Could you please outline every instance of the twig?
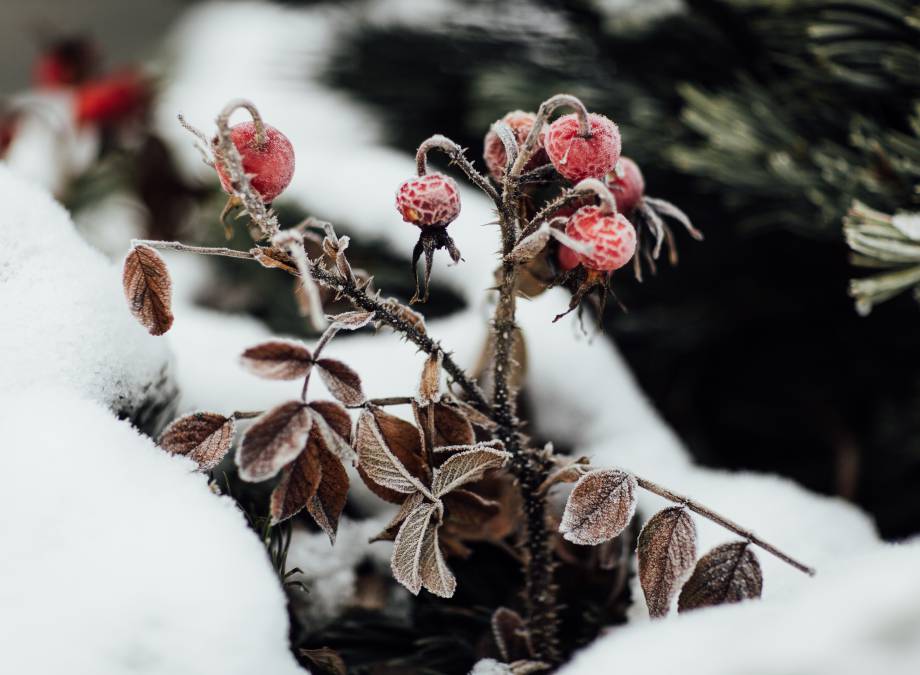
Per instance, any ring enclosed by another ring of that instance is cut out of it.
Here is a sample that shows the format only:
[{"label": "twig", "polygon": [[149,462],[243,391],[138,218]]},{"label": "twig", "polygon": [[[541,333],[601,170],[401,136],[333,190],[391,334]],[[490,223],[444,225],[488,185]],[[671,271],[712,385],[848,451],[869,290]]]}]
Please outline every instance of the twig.
[{"label": "twig", "polygon": [[362,404],[346,406],[348,408],[355,409],[364,408],[369,405],[381,407],[399,405],[405,405],[412,404],[415,400],[414,398],[405,396],[396,396],[392,397],[388,397],[369,399]]},{"label": "twig", "polygon": [[154,240],[132,239],[131,243],[132,247],[138,245],[144,245],[155,249],[194,253],[202,255],[219,256],[243,259],[255,259],[251,253],[234,249],[214,247],[190,246],[177,241],[164,241]]},{"label": "twig", "polygon": [[758,546],[795,568],[811,576],[816,575],[814,569],[796,560],[769,543],[761,539],[755,534],[705,506],[693,500],[673,492],[649,480],[636,476],[637,484],[646,490],[677,504],[682,504],[695,513],[702,516],[747,540],[751,543]]}]

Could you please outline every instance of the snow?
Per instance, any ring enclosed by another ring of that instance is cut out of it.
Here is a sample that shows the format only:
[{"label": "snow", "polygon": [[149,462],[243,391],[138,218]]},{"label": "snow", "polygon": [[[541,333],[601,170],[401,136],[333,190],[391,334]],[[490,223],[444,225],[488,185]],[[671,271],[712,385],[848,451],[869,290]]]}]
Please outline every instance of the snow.
[{"label": "snow", "polygon": [[163,675],[223,675],[268,672],[279,675],[301,673],[288,649],[285,598],[261,542],[246,526],[244,517],[231,499],[215,496],[190,460],[167,455],[124,422],[118,421],[102,406],[69,389],[45,386],[0,395],[0,424],[4,438],[2,450],[5,475],[12,477],[0,492],[0,535],[4,552],[0,559],[0,622],[4,672],[49,675],[66,672],[76,675],[124,674]]}]

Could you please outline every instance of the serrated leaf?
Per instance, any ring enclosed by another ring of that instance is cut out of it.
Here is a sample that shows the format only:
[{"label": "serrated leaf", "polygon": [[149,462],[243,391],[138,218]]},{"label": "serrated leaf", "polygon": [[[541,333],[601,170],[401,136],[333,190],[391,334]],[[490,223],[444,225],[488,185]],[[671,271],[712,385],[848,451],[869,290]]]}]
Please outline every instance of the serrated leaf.
[{"label": "serrated leaf", "polygon": [[300,342],[292,340],[273,339],[246,349],[241,356],[241,364],[250,372],[265,379],[282,380],[293,380],[305,377],[309,372],[313,363],[312,355],[308,348]]},{"label": "serrated leaf", "polygon": [[525,659],[533,656],[532,649],[526,624],[523,619],[517,612],[505,607],[499,607],[491,616],[491,625],[493,637],[501,655],[503,661],[507,663],[521,659]]},{"label": "serrated leaf", "polygon": [[300,401],[289,401],[268,411],[258,418],[243,435],[236,457],[240,477],[245,481],[254,482],[266,480],[274,476],[300,453],[307,441],[312,425],[312,416],[308,407]]},{"label": "serrated leaf", "polygon": [[313,401],[308,406],[315,412],[314,421],[316,429],[322,436],[327,449],[343,461],[352,461],[357,457],[352,444],[352,436],[351,419],[347,411],[338,403],[331,401]]},{"label": "serrated leaf", "polygon": [[174,319],[171,309],[171,281],[166,263],[156,250],[146,245],[136,245],[127,255],[124,262],[122,281],[124,293],[133,315],[148,331],[151,335],[162,335],[170,329]]},{"label": "serrated leaf", "polygon": [[424,496],[419,492],[415,492],[407,497],[403,501],[398,510],[391,520],[382,531],[369,540],[370,544],[377,541],[393,541],[401,524],[416,507],[424,501]]},{"label": "serrated leaf", "polygon": [[406,495],[417,491],[426,492],[422,479],[428,472],[422,455],[421,439],[416,427],[379,409],[374,409],[362,411],[357,424],[356,447],[358,454],[358,471],[369,488],[380,497],[392,503],[402,503]]},{"label": "serrated leaf", "polygon": [[559,530],[568,541],[583,545],[596,545],[614,538],[622,532],[634,515],[636,504],[636,479],[631,475],[618,470],[611,469],[593,471],[582,476],[578,481],[568,499]]},{"label": "serrated leaf", "polygon": [[739,602],[746,599],[752,599],[761,597],[763,581],[760,565],[748,542],[740,541],[718,546],[702,557],[697,563],[692,574],[682,588],[678,601],[678,611],[682,612],[710,606]]},{"label": "serrated leaf", "polygon": [[685,575],[692,569],[696,556],[696,529],[689,511],[683,506],[674,506],[658,511],[644,526],[639,536],[637,545],[639,577],[649,611],[650,616],[654,618],[666,616],[670,608],[671,601]]},{"label": "serrated leaf", "polygon": [[434,436],[433,441],[435,449],[442,446],[472,445],[475,441],[475,433],[471,424],[464,414],[456,407],[442,403],[435,404],[418,409],[419,423],[424,429],[428,429],[428,418],[429,410],[433,410],[434,424]]},{"label": "serrated leaf", "polygon": [[434,595],[445,598],[449,598],[453,596],[456,589],[456,579],[446,563],[440,546],[438,534],[439,527],[430,525],[425,533],[420,558],[420,576],[423,587]]},{"label": "serrated leaf", "polygon": [[217,466],[226,454],[230,447],[235,426],[233,419],[216,413],[206,412],[199,412],[175,420],[164,430],[158,441],[159,446],[170,453],[187,456],[198,464],[200,471],[208,471]]},{"label": "serrated leaf", "polygon": [[280,480],[272,492],[270,500],[270,511],[273,525],[283,521],[295,515],[308,504],[315,494],[322,480],[322,467],[312,434],[310,439],[303,450],[296,459],[283,469]]},{"label": "serrated leaf", "polygon": [[457,453],[448,458],[439,468],[435,469],[432,484],[432,493],[437,497],[442,496],[463,485],[480,479],[488,470],[501,468],[510,457],[508,452],[486,447],[481,447],[477,449]]},{"label": "serrated leaf", "polygon": [[395,539],[391,560],[391,567],[394,578],[416,596],[423,585],[420,571],[421,557],[425,534],[432,515],[436,507],[433,503],[425,502],[416,507],[405,519]]},{"label": "serrated leaf", "polygon": [[326,448],[318,431],[314,428],[312,436],[316,436],[318,440],[316,451],[321,468],[322,479],[315,493],[307,503],[306,508],[317,524],[328,536],[331,543],[335,543],[339,518],[346,504],[349,485],[349,480],[342,462]]},{"label": "serrated leaf", "polygon": [[315,365],[321,378],[331,394],[338,400],[348,406],[360,406],[365,402],[366,398],[363,392],[360,376],[346,364],[334,359],[323,358],[316,361]]},{"label": "serrated leaf", "polygon": [[429,356],[426,360],[421,374],[417,398],[419,404],[424,406],[429,404],[438,402],[440,398],[441,365],[443,356],[441,351],[439,350]]}]

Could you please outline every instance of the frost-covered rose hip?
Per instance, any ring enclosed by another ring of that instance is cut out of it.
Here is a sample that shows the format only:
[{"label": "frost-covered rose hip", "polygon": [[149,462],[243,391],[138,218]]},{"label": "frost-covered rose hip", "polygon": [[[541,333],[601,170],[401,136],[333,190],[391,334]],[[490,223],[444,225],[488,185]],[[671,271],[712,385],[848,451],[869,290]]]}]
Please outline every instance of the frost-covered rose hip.
[{"label": "frost-covered rose hip", "polygon": [[[495,180],[500,182],[505,174],[507,159],[504,145],[496,132],[490,129],[484,140],[484,160],[491,174]],[[535,113],[516,110],[506,114],[500,121],[505,123],[512,131],[519,147],[523,144],[533,128],[536,117]],[[537,141],[537,148],[523,169],[525,172],[534,169],[547,163],[548,159],[541,138]]]},{"label": "frost-covered rose hip", "polygon": [[626,214],[630,213],[638,206],[644,195],[645,184],[643,175],[637,164],[628,157],[621,157],[619,161],[619,173],[615,170],[607,174],[606,181],[616,200],[618,210]]},{"label": "frost-covered rose hip", "polygon": [[[294,151],[291,143],[285,135],[271,125],[264,125],[264,139],[258,139],[256,123],[251,120],[236,125],[230,128],[231,139],[238,150],[242,159],[243,170],[249,175],[252,187],[259,193],[264,203],[271,203],[289,184],[293,175],[295,164]],[[216,167],[223,189],[230,194],[233,193],[229,178],[218,161]]]},{"label": "frost-covered rose hip", "polygon": [[544,146],[550,160],[560,175],[574,183],[587,178],[596,178],[601,179],[614,168],[619,158],[621,149],[621,139],[617,125],[609,119],[602,115],[591,113],[588,117],[590,133],[587,137],[581,135],[579,129],[579,117],[575,114],[564,115],[552,123],[544,133]]},{"label": "frost-covered rose hip", "polygon": [[445,227],[460,214],[460,201],[458,187],[453,179],[441,173],[431,173],[407,180],[400,185],[396,195],[396,207],[404,221],[423,227]]},{"label": "frost-covered rose hip", "polygon": [[577,254],[582,265],[589,270],[600,272],[611,272],[620,268],[627,264],[634,254],[636,246],[636,230],[627,218],[620,213],[612,213],[599,206],[587,206],[578,210],[567,222],[565,232],[572,239],[590,244],[593,250],[587,254]]}]

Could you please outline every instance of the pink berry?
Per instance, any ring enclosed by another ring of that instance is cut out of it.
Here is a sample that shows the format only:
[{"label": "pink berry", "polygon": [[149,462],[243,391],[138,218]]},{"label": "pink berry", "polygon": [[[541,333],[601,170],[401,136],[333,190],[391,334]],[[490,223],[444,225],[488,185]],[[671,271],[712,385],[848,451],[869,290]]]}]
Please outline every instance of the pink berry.
[{"label": "pink berry", "polygon": [[[231,127],[230,131],[231,139],[241,155],[243,168],[250,177],[252,187],[259,193],[264,203],[271,203],[288,186],[292,178],[295,164],[294,151],[289,139],[282,133],[272,126],[264,125],[265,138],[262,144],[258,144],[255,123],[250,120]],[[219,162],[216,165],[222,187],[227,193],[232,193],[229,176],[225,174]]]},{"label": "pink berry", "polygon": [[581,262],[578,253],[561,243],[557,252],[557,261],[560,268],[564,271],[569,271],[576,268]]},{"label": "pink berry", "polygon": [[576,114],[565,115],[553,122],[545,132],[544,145],[550,160],[560,175],[574,183],[587,178],[602,178],[615,167],[620,155],[621,147],[621,139],[617,125],[604,116],[592,113],[588,115],[590,136],[586,138],[579,135],[579,121]]},{"label": "pink berry", "polygon": [[[504,146],[499,137],[494,131],[490,130],[486,135],[484,141],[484,160],[491,174],[496,181],[501,181],[505,173],[507,158]],[[512,131],[519,146],[523,145],[533,127],[536,117],[534,113],[517,110],[508,113],[501,119]],[[546,164],[548,160],[541,138],[537,140],[537,149],[524,167],[525,172]]]},{"label": "pink berry", "polygon": [[607,174],[606,181],[616,200],[618,210],[627,214],[633,211],[643,198],[645,186],[644,178],[637,164],[629,158],[621,157],[619,161],[620,175],[615,170]]},{"label": "pink berry", "polygon": [[567,222],[565,231],[568,236],[576,241],[588,243],[593,247],[589,254],[578,254],[580,262],[588,269],[603,272],[611,272],[622,267],[629,262],[635,252],[636,244],[636,231],[632,224],[620,213],[606,213],[600,206],[587,206],[578,210]]},{"label": "pink berry", "polygon": [[445,227],[460,214],[460,198],[457,184],[452,178],[440,173],[432,173],[410,179],[401,184],[396,195],[396,207],[404,221],[423,227]]}]

